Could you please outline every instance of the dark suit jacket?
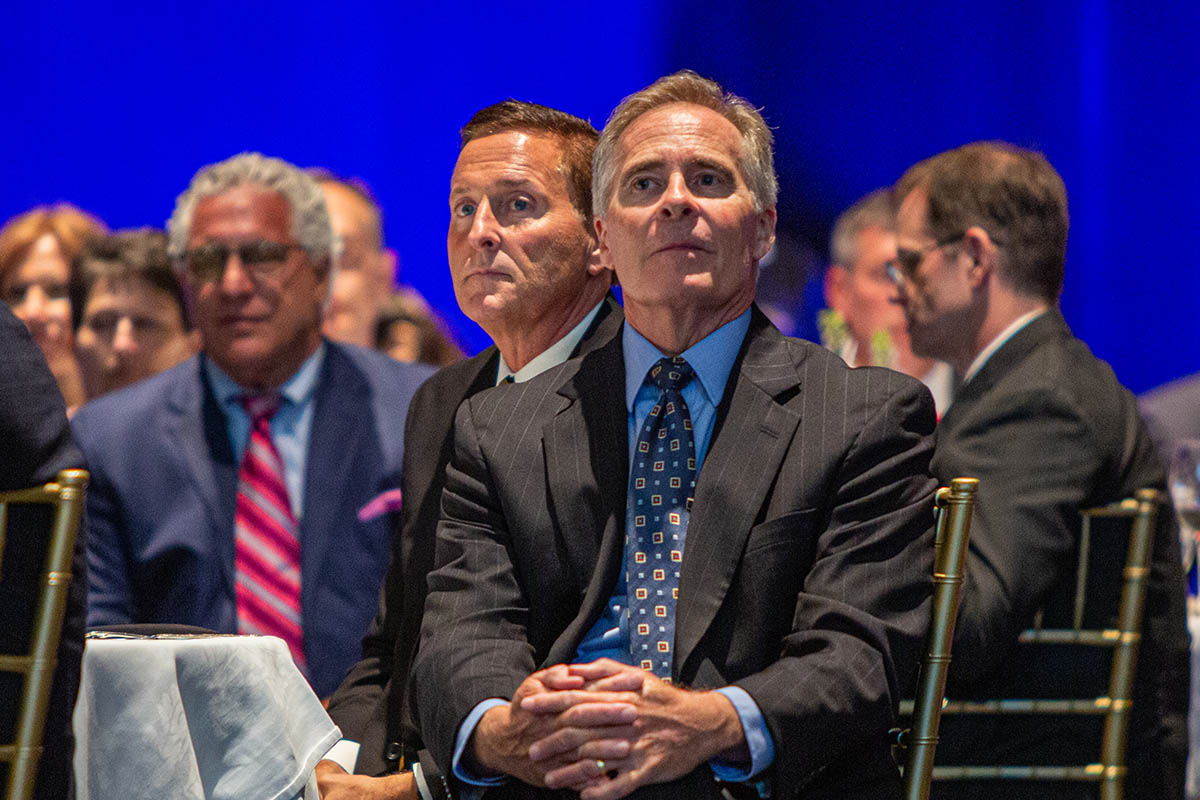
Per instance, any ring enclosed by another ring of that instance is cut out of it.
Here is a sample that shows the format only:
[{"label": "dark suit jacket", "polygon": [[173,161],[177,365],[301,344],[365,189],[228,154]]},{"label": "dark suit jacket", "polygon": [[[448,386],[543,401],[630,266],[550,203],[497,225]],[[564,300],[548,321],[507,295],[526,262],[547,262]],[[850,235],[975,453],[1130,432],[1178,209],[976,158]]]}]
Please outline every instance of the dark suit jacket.
[{"label": "dark suit jacket", "polygon": [[[1019,697],[1052,693],[1061,681],[1080,686],[1089,676],[1077,650],[1033,664],[1012,655],[1018,631],[1029,626],[1038,607],[1054,614],[1073,589],[1080,509],[1105,504],[1133,494],[1140,487],[1164,487],[1164,474],[1131,394],[1119,384],[1112,370],[1072,335],[1058,310],[1051,310],[1011,337],[962,388],[940,423],[933,471],[943,484],[955,476],[978,476],[980,483],[950,676],[950,694],[962,697],[1000,692]],[[1186,740],[1185,720],[1188,688],[1188,647],[1179,549],[1170,514],[1164,514],[1155,538],[1130,737],[1126,797],[1181,798]],[[957,763],[977,757],[1047,762],[1047,756],[1070,760],[1077,735],[1049,723],[1022,733],[1018,741],[1004,741],[1007,724],[957,737],[953,721],[945,727],[938,754],[942,763]],[[947,784],[935,796],[959,797]],[[1061,785],[1052,796],[1063,797]]]},{"label": "dark suit jacket", "polygon": [[[721,403],[708,454],[698,477],[679,586],[673,673],[678,682],[703,689],[734,684],[747,691],[762,710],[776,749],[770,777],[778,797],[899,797],[899,779],[885,744],[899,685],[911,678],[927,622],[932,546],[930,531],[933,481],[926,475],[934,423],[933,403],[925,387],[901,374],[880,368],[849,369],[837,356],[811,343],[784,337],[756,310]],[[622,338],[615,336],[604,347],[518,386],[481,393],[463,402],[455,422],[456,450],[448,475],[420,647],[413,669],[414,703],[426,744],[444,770],[449,767],[456,730],[472,708],[486,698],[510,698],[521,680],[541,666],[570,661],[611,595],[622,561],[628,469]],[[712,797],[718,788],[704,765],[682,780],[641,791],[647,797]],[[515,781],[498,793],[544,794]]]},{"label": "dark suit jacket", "polygon": [[[93,524],[90,548],[89,625],[132,623],[175,623],[195,625],[223,632],[236,632],[234,525],[238,470],[219,407],[205,377],[200,356],[118,393],[103,396],[79,410],[72,428],[93,472],[87,507]],[[389,534],[385,517],[361,523],[355,513],[380,492],[399,486],[403,449],[400,421],[429,368],[399,363],[372,351],[329,342],[318,382],[306,463],[305,495],[300,523],[302,593],[301,600],[305,653],[313,688],[321,697],[331,693],[354,662],[359,640],[371,620],[387,562]]]},{"label": "dark suit jacket", "polygon": [[[331,699],[328,712],[345,737],[361,744],[355,771],[361,774],[377,775],[396,770],[402,739],[412,753],[419,745],[419,737],[408,719],[405,700],[410,665],[417,643],[426,592],[426,577],[434,564],[434,539],[446,469],[453,453],[453,420],[461,400],[494,386],[499,354],[493,345],[473,358],[442,369],[426,382],[412,399],[405,428],[406,447],[402,480],[403,498],[400,534],[394,537],[392,557],[379,603],[379,611],[363,641],[362,660],[354,666]],[[610,293],[574,354],[587,354],[619,329],[623,318],[619,305]]]},{"label": "dark suit jacket", "polygon": [[[23,324],[0,302],[0,491],[30,487],[53,479],[60,469],[83,467],[82,457],[72,442],[62,397],[42,354]],[[36,780],[35,797],[39,800],[55,800],[69,796],[71,788],[73,741],[70,719],[78,688],[86,605],[86,525],[80,525],[72,568],[73,575],[57,657],[57,663],[43,741],[44,749]],[[26,536],[29,526],[46,524],[47,518],[36,519],[13,510],[0,580],[0,653],[28,652],[39,577],[44,568],[46,539]],[[8,743],[14,730],[21,682],[18,675],[0,674],[0,726]]]},{"label": "dark suit jacket", "polygon": [[1178,379],[1140,396],[1139,401],[1140,409],[1164,463],[1169,463],[1176,444],[1183,439],[1200,438],[1200,374]]}]

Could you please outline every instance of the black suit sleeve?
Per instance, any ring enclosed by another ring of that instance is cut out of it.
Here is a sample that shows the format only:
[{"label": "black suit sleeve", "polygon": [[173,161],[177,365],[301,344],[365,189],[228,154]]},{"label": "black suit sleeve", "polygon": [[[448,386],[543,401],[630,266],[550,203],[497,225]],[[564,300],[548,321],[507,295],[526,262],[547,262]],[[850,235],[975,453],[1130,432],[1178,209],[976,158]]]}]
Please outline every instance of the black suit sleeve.
[{"label": "black suit sleeve", "polygon": [[508,528],[481,449],[468,400],[459,409],[455,423],[455,456],[447,472],[447,485],[442,497],[442,516],[437,529],[436,570],[428,576],[428,594],[418,653],[413,668],[413,708],[428,747],[444,773],[449,774],[454,741],[460,723],[476,705],[489,698],[510,698],[522,680],[537,668],[526,630],[529,606],[516,572]]},{"label": "black suit sleeve", "polygon": [[[83,459],[71,440],[64,402],[46,362],[22,323],[0,303],[0,490],[24,488],[48,481],[61,469],[83,467]],[[69,721],[78,689],[86,606],[86,520],[77,538],[72,567],[73,572],[44,737],[44,754],[39,765],[35,796],[40,799],[68,797],[74,741]],[[15,535],[9,540],[0,587],[0,645],[6,653],[16,650],[12,637],[29,628],[35,598],[33,591],[44,553],[23,552]],[[2,684],[0,696],[14,701],[19,696],[14,685]],[[13,527],[19,523],[14,514]]]},{"label": "black suit sleeve", "polygon": [[1100,433],[1092,430],[1067,397],[1053,390],[1037,389],[987,401],[994,413],[975,417],[940,442],[934,470],[944,480],[958,476],[980,476],[954,648],[955,667],[950,676],[955,685],[969,685],[982,679],[1013,645],[1020,630],[1027,626],[1052,587],[1061,580],[1075,544],[1079,508],[1085,508],[1104,462]]},{"label": "black suit sleeve", "polygon": [[409,758],[422,745],[408,709],[409,669],[417,644],[425,600],[427,575],[433,567],[435,534],[447,464],[451,458],[454,444],[452,432],[455,411],[463,397],[491,384],[494,373],[494,356],[488,351],[477,357],[441,370],[419,388],[409,406],[405,427],[401,485],[403,504],[392,532],[390,563],[379,598],[379,609],[363,641],[363,655],[331,698],[328,712],[345,737],[361,744],[355,772],[374,775],[396,771],[402,742]]},{"label": "black suit sleeve", "polygon": [[[774,770],[776,788],[786,797],[813,780],[831,763],[842,759],[859,760],[859,770],[879,767],[866,753],[876,751],[893,722],[895,705],[914,677],[927,625],[932,559],[932,481],[928,474],[934,418],[931,398],[923,386],[905,381],[881,403],[865,409],[866,421],[838,467],[828,505],[811,524],[817,527],[814,552],[791,614],[791,630],[782,639],[778,655],[762,669],[735,682],[752,696],[766,719],[775,747]],[[758,552],[743,555],[742,570],[750,569]]]}]

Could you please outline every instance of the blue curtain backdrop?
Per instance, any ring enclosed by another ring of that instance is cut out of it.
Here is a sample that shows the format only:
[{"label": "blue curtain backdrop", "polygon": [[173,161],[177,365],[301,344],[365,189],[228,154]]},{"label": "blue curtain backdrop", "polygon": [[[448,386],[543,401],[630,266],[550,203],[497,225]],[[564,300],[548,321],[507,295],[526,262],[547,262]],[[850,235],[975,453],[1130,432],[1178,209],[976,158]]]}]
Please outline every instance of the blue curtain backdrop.
[{"label": "blue curtain backdrop", "polygon": [[195,168],[248,148],[368,180],[384,206],[387,239],[401,256],[402,276],[443,309],[470,350],[482,348],[487,336],[457,313],[445,265],[446,192],[460,125],[481,105],[512,96],[560,107],[601,124],[616,101],[667,71],[690,66],[759,104],[776,130],[781,185],[780,226],[791,255],[774,267],[788,286],[809,287],[796,311],[799,332],[813,336],[812,316],[822,303],[816,280],[831,222],[840,210],[866,191],[892,182],[911,162],[966,141],[998,137],[1044,151],[1064,176],[1071,200],[1072,225],[1063,309],[1074,328],[1135,392],[1200,368],[1196,315],[1200,270],[1190,263],[1200,207],[1195,149],[1200,89],[1196,35],[1200,14],[1189,5],[1104,3],[898,4],[869,0],[829,3],[637,2],[426,5],[361,2],[284,2],[133,5],[70,1],[9,6],[0,16],[0,70],[8,95],[0,133],[0,218],[37,204],[66,199],[98,214],[114,227],[162,224]]}]

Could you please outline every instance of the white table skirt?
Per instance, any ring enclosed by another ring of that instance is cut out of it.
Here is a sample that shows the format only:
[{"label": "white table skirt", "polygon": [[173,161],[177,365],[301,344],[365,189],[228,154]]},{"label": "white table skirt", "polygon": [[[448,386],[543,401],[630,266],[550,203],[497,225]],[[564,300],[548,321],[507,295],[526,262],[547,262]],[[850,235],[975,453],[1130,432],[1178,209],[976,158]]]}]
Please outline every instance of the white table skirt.
[{"label": "white table skirt", "polygon": [[74,717],[76,779],[78,800],[161,800],[166,797],[187,800],[317,798],[312,769],[341,735],[292,661],[283,641],[270,636],[162,637],[147,638],[89,638],[84,652],[80,691]]}]

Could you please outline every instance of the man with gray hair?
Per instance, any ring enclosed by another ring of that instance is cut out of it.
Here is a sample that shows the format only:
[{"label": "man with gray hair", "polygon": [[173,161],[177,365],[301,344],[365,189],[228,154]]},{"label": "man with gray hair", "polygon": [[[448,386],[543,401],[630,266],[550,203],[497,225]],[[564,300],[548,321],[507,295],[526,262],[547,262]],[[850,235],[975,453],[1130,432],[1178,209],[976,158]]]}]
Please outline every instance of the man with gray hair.
[{"label": "man with gray hair", "polygon": [[876,365],[889,367],[921,380],[932,392],[939,415],[945,412],[952,396],[954,376],[949,364],[914,354],[909,343],[904,314],[898,303],[897,287],[887,274],[887,265],[896,258],[895,219],[888,190],[876,190],[857,201],[836,219],[830,242],[831,263],[825,275],[824,291],[828,308],[838,316],[822,329],[825,344],[835,350],[852,366]]},{"label": "man with gray hair", "polygon": [[284,161],[248,152],[202,169],[179,199],[169,225],[170,246],[202,337],[202,353],[164,373],[86,405],[75,417],[72,429],[93,473],[89,494],[89,625],[178,622],[223,632],[268,633],[284,639],[320,697],[330,694],[355,658],[358,643],[373,614],[389,551],[389,526],[377,510],[398,494],[402,454],[402,423],[410,398],[429,371],[361,348],[331,343],[320,336],[322,311],[328,292],[332,235],[323,193],[311,178]]},{"label": "man with gray hair", "polygon": [[661,79],[618,105],[601,135],[594,157],[593,206],[601,261],[614,271],[622,288],[627,323],[588,354],[542,373],[516,391],[488,390],[465,399],[455,419],[455,452],[448,474],[411,693],[425,743],[442,770],[461,784],[492,785],[487,797],[547,798],[569,789],[585,799],[763,797],[899,798],[900,782],[886,739],[900,690],[913,678],[928,616],[933,481],[927,476],[934,424],[933,402],[919,382],[888,369],[851,369],[822,346],[783,337],[753,305],[758,263],[774,242],[777,191],[769,130],[754,106],[687,70]]}]

